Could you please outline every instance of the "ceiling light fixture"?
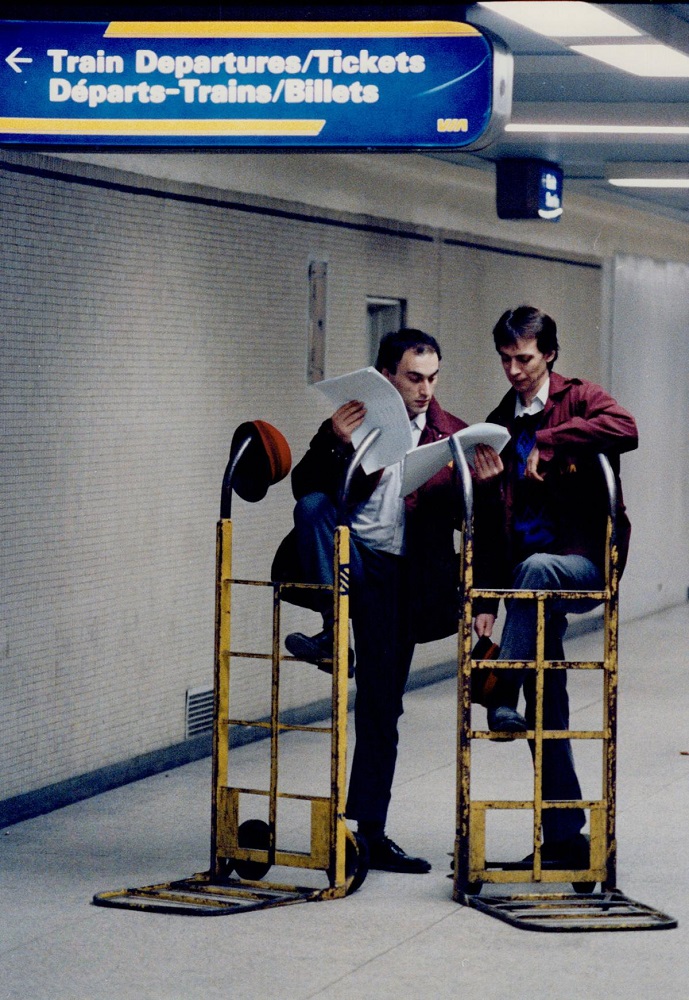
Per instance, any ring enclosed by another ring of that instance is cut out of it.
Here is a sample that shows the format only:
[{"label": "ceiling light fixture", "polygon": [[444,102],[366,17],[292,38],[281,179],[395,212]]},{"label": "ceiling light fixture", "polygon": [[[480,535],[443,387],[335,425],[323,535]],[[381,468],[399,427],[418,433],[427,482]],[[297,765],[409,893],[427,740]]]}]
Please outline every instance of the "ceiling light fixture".
[{"label": "ceiling light fixture", "polygon": [[628,134],[633,135],[689,135],[689,126],[619,125],[575,123],[510,123],[505,126],[505,132],[518,133],[545,134],[584,134],[599,135],[603,134],[616,135]]},{"label": "ceiling light fixture", "polygon": [[676,189],[689,188],[689,178],[682,179],[678,178],[673,179],[669,178],[663,179],[659,178],[655,179],[649,178],[609,178],[609,183],[614,186],[636,188]]},{"label": "ceiling light fixture", "polygon": [[477,5],[488,9],[538,33],[554,38],[575,37],[626,37],[637,36],[641,34],[638,30],[592,4],[578,0],[538,0],[538,2],[517,2],[517,0],[503,0],[503,2],[482,2]]},{"label": "ceiling light fixture", "polygon": [[658,43],[643,44],[605,45],[601,44],[591,45],[571,45],[570,50],[603,62],[613,67],[638,76],[660,78],[689,78],[689,56],[679,51]]},{"label": "ceiling light fixture", "polygon": [[619,187],[681,189],[689,188],[689,163],[684,162],[678,163],[628,163],[611,163],[607,165],[605,173],[607,181],[611,184]]}]

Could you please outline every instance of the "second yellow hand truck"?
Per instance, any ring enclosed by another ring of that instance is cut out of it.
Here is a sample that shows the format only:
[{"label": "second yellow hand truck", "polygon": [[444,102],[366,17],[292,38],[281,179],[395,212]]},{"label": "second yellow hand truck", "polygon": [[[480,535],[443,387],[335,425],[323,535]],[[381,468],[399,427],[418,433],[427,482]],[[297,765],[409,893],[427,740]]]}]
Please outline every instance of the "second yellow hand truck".
[{"label": "second yellow hand truck", "polygon": [[[345,799],[349,632],[349,528],[343,524],[335,530],[334,585],[269,582],[234,578],[232,571],[232,492],[253,503],[263,498],[268,487],[288,474],[292,458],[282,434],[264,421],[252,421],[237,427],[223,481],[220,516],[216,531],[215,656],[210,870],[171,882],[98,893],[92,901],[98,905],[202,916],[223,915],[302,902],[341,898],[359,889],[368,872],[367,846],[346,824],[344,812]],[[297,588],[331,590],[334,604],[334,644],[332,660],[332,708],[329,723],[321,726],[288,724],[280,719],[280,682],[282,661],[295,658],[281,655],[280,609],[284,594]],[[282,735],[295,731],[324,735],[330,739],[330,796],[311,796],[287,793],[279,789],[279,748]],[[270,653],[231,649],[232,592],[237,587],[261,587],[273,589],[272,646]],[[233,659],[270,661],[271,673],[270,717],[250,720],[230,717],[230,678]],[[263,730],[270,739],[269,779],[263,788],[230,785],[228,773],[232,730]],[[281,846],[278,825],[278,802],[300,800],[310,804],[310,849],[298,851]],[[328,884],[318,887],[297,885],[284,881],[263,881],[272,866],[322,872]],[[360,444],[350,462],[342,493],[343,507],[353,473],[380,432],[373,429]],[[267,802],[267,820],[255,817],[239,822],[242,804],[257,797]]]},{"label": "second yellow hand truck", "polygon": [[[616,808],[618,648],[618,555],[615,534],[617,491],[615,476],[606,455],[598,456],[608,495],[605,582],[603,591],[491,590],[473,587],[473,499],[471,475],[462,450],[454,439],[450,440],[464,504],[461,561],[461,590],[463,601],[458,639],[457,816],[454,852],[453,899],[520,928],[541,931],[594,931],[666,929],[676,927],[677,921],[653,908],[627,898],[616,886],[616,850],[615,821]],[[535,722],[533,731],[516,734],[500,734],[472,728],[472,671],[512,669],[516,666],[536,672]],[[532,662],[472,659],[472,604],[476,598],[532,600],[537,604],[536,653]],[[472,743],[479,740],[531,742],[533,761],[533,800],[471,800]],[[603,753],[602,790],[599,799],[544,801],[541,791],[544,741],[561,739],[601,741]],[[602,671],[603,681],[603,718],[600,730],[547,731],[543,725],[543,696],[545,672],[553,669]],[[595,661],[554,661],[545,658],[546,603],[555,598],[562,600],[588,598],[604,605],[603,659]],[[590,858],[586,869],[556,869],[541,860],[542,810],[573,808],[589,811]],[[533,814],[532,856],[521,862],[504,862],[487,859],[486,819],[493,810],[527,810]],[[480,895],[484,886],[528,886],[534,887],[521,893]],[[574,892],[543,892],[543,886],[570,883]],[[593,892],[600,882],[601,892]]]}]

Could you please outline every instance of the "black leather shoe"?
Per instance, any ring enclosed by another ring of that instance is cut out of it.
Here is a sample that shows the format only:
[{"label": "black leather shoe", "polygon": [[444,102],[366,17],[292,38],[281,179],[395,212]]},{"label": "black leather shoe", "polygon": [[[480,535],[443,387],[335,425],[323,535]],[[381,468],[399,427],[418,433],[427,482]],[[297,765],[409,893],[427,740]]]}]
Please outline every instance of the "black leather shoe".
[{"label": "black leather shoe", "polygon": [[[541,848],[541,860],[544,867],[566,870],[585,870],[589,868],[590,862],[590,846],[589,839],[586,835],[579,833],[572,837],[562,841],[544,842]],[[524,863],[533,865],[533,853],[524,859]]]},{"label": "black leather shoe", "polygon": [[[323,631],[312,637],[298,632],[288,634],[285,638],[285,646],[290,653],[298,659],[317,665],[319,669],[332,675],[333,631]],[[350,648],[348,652],[348,677],[352,678],[354,674],[354,651]]]},{"label": "black leather shoe", "polygon": [[419,857],[412,857],[408,855],[387,836],[381,840],[369,842],[369,868],[384,871],[400,873],[426,873],[430,871],[432,866],[427,860]]},{"label": "black leather shoe", "polygon": [[494,732],[515,733],[527,731],[527,726],[525,718],[518,712],[514,709],[506,706],[490,706],[487,710],[487,719],[489,729]]},{"label": "black leather shoe", "polygon": [[590,846],[588,837],[580,833],[564,841],[544,843],[541,849],[542,860],[553,867],[565,869],[589,869]]}]

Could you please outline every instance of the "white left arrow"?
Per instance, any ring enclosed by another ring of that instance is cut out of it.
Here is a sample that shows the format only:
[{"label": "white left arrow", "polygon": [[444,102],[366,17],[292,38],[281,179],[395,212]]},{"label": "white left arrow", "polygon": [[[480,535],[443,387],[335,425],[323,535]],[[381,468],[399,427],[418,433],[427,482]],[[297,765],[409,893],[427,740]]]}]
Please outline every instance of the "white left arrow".
[{"label": "white left arrow", "polygon": [[34,59],[27,57],[20,57],[18,54],[22,51],[22,47],[17,47],[5,60],[16,73],[22,73],[22,68],[16,64],[20,63],[32,63]]}]

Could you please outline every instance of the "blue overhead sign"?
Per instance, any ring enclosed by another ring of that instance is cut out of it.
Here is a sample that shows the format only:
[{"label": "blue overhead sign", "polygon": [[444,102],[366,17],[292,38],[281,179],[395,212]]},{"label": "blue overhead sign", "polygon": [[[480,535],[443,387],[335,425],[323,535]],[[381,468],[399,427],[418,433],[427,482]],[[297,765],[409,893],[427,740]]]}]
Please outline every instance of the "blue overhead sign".
[{"label": "blue overhead sign", "polygon": [[102,24],[0,21],[0,143],[45,147],[192,147],[196,148],[299,147],[341,149],[475,148],[487,144],[510,116],[512,61],[500,43],[469,24],[450,21],[294,22],[114,22]]}]

